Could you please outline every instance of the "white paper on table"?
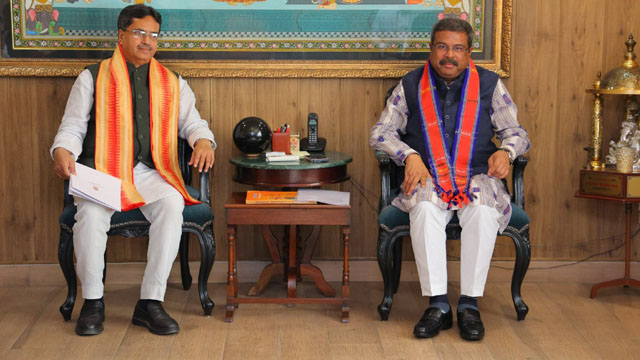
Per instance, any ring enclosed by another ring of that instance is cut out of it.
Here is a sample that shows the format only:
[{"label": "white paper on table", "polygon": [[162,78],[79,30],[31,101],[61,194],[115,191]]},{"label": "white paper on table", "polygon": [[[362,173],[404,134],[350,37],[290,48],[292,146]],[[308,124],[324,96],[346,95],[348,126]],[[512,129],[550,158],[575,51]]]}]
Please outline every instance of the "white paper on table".
[{"label": "white paper on table", "polygon": [[270,152],[266,152],[265,155],[266,157],[283,156],[287,154],[284,152],[276,151],[272,151]]},{"label": "white paper on table", "polygon": [[299,157],[295,155],[283,155],[281,156],[267,156],[266,158],[267,162],[299,162]]},{"label": "white paper on table", "polygon": [[121,211],[121,181],[120,179],[75,162],[76,175],[71,174],[69,186],[69,194],[75,196],[92,201],[117,211]]},{"label": "white paper on table", "polygon": [[347,206],[350,204],[350,193],[338,191],[317,189],[298,189],[297,201],[315,201],[320,203],[324,203],[332,205],[336,205]]}]

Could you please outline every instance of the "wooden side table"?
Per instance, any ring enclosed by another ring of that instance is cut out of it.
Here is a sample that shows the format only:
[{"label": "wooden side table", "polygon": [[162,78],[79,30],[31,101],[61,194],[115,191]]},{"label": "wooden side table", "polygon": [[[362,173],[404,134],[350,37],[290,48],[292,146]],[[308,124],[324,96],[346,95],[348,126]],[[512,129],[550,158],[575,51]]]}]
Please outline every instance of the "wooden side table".
[{"label": "wooden side table", "polygon": [[[244,205],[245,195],[241,193],[232,196],[225,205],[229,244],[229,279],[227,289],[228,300],[226,321],[232,321],[234,305],[242,302],[253,303],[331,303],[342,304],[342,322],[348,322],[349,293],[348,248],[350,225],[350,206],[312,205]],[[305,160],[292,164],[266,162],[264,156],[256,157],[249,157],[242,155],[233,156],[230,161],[235,167],[234,181],[245,184],[263,187],[273,187],[289,190],[339,183],[349,179],[346,165],[353,160],[348,154],[332,151],[325,151],[328,161],[324,163],[311,163]],[[270,299],[266,298],[237,298],[237,279],[235,265],[235,237],[237,225],[262,225],[262,235],[271,255],[272,263],[264,268],[257,282],[249,291],[249,295],[258,295],[264,290],[273,276],[282,274],[287,282],[287,298]],[[311,264],[312,253],[319,239],[319,230],[321,225],[337,225],[343,227],[344,249],[344,272],[341,298],[298,298],[296,294],[296,278],[302,275],[311,276],[318,290],[327,297],[335,297],[335,291],[326,281],[320,269]],[[297,255],[298,225],[310,225],[314,227],[304,244],[304,248]],[[285,239],[281,240],[288,249],[282,256],[277,246],[279,240],[271,231],[271,225],[285,225]]]},{"label": "wooden side table", "polygon": [[[348,260],[350,232],[350,206],[319,205],[293,205],[289,204],[273,205],[245,204],[246,193],[234,193],[224,205],[227,225],[228,251],[228,260],[227,303],[225,321],[232,322],[236,304],[245,303],[273,303],[292,304],[319,303],[342,304],[342,322],[349,322],[349,264]],[[237,296],[238,290],[236,256],[236,234],[238,225],[289,225],[289,264],[282,263],[276,247],[270,249],[273,263],[267,266],[260,277],[269,279],[273,273],[286,271],[287,283],[287,298],[273,298],[255,297],[241,298]],[[298,298],[296,292],[297,274],[312,276],[317,285],[319,281],[327,285],[320,269],[310,263],[311,250],[304,249],[305,255],[302,259],[301,263],[297,264],[297,238],[296,225],[337,225],[343,227],[344,253],[343,260],[342,297],[308,298]]]},{"label": "wooden side table", "polygon": [[624,277],[599,283],[592,286],[590,297],[594,299],[601,288],[620,286],[640,288],[640,281],[631,278],[630,274],[630,270],[631,238],[630,240],[632,207],[633,203],[640,203],[640,173],[624,173],[613,170],[581,170],[580,175],[580,190],[576,193],[576,197],[620,202],[625,204],[625,268]]}]

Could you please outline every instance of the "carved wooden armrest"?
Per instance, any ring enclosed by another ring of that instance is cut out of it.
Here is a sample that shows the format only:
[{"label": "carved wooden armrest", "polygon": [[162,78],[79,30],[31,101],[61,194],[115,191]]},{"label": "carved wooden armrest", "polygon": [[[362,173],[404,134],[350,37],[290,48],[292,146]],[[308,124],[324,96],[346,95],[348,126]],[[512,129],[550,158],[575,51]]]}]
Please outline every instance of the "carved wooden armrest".
[{"label": "carved wooden armrest", "polygon": [[378,212],[383,208],[391,203],[390,173],[391,171],[391,161],[389,155],[384,152],[380,151],[376,151],[375,154],[377,159],[380,170],[381,182],[381,193],[378,208]]},{"label": "carved wooden armrest", "polygon": [[513,186],[512,201],[513,202],[524,209],[525,208],[524,197],[524,191],[523,174],[526,166],[528,162],[528,158],[524,156],[520,155],[515,160],[513,164],[512,181]]}]

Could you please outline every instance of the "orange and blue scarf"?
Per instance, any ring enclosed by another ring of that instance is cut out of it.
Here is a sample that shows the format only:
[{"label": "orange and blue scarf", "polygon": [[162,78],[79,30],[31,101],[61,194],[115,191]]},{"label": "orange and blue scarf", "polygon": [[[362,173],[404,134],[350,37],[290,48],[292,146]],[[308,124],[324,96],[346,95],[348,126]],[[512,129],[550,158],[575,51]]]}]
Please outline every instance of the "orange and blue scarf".
[{"label": "orange and blue scarf", "polygon": [[420,82],[420,94],[418,98],[422,119],[422,127],[428,159],[438,196],[451,208],[452,206],[463,207],[473,200],[474,196],[469,193],[472,157],[475,143],[475,134],[480,115],[480,95],[479,75],[474,64],[471,60],[466,70],[456,122],[456,128],[451,155],[448,150],[449,145],[445,136],[445,132],[435,84],[431,66],[427,63]]},{"label": "orange and blue scarf", "polygon": [[[96,139],[95,164],[97,170],[122,179],[121,198],[122,211],[134,209],[145,204],[144,200],[135,188],[133,176],[133,114],[131,86],[126,62],[119,44],[112,57],[101,62],[96,82],[95,104],[96,114]],[[177,152],[179,97],[180,90],[178,77],[152,57],[149,68],[151,150],[154,163],[159,174],[183,196],[187,205],[200,203],[188,194],[179,166]]]}]

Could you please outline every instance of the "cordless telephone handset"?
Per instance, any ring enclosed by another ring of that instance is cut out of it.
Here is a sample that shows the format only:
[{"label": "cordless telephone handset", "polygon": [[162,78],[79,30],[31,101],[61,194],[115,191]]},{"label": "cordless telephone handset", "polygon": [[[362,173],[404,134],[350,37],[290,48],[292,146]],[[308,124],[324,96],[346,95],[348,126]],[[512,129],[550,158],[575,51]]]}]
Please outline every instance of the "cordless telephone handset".
[{"label": "cordless telephone handset", "polygon": [[323,152],[326,145],[326,139],[319,137],[318,124],[318,115],[315,113],[310,113],[308,116],[308,137],[301,140],[300,144],[300,148],[302,151],[317,152]]},{"label": "cordless telephone handset", "polygon": [[308,116],[308,139],[309,145],[316,145],[318,141],[318,119],[317,114],[311,112]]}]

